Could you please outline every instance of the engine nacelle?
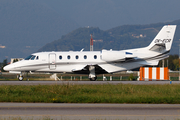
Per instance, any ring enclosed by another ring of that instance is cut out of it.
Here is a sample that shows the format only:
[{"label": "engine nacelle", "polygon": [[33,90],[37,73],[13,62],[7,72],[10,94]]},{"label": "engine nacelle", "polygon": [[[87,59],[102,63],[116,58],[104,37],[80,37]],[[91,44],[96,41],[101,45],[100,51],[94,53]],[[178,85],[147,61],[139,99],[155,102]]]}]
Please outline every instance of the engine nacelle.
[{"label": "engine nacelle", "polygon": [[108,62],[113,61],[124,61],[126,57],[126,53],[122,51],[116,51],[108,50],[110,51],[104,50],[102,50],[101,57],[101,59]]}]

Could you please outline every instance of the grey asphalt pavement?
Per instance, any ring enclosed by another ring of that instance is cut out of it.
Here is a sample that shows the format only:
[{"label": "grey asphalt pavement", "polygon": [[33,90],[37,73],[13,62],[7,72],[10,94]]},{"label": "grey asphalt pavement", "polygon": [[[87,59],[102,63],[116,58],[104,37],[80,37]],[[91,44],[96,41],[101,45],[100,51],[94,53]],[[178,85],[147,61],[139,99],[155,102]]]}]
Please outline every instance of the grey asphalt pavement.
[{"label": "grey asphalt pavement", "polygon": [[115,119],[119,120],[123,119],[127,120],[131,119],[136,120],[142,120],[163,119],[180,119],[180,105],[178,104],[71,104],[51,103],[0,103],[0,119],[5,119],[9,118],[14,119],[20,118],[18,119],[52,119],[73,120],[106,120]]},{"label": "grey asphalt pavement", "polygon": [[[135,84],[139,85],[148,84],[170,84],[170,81],[0,81],[0,85],[52,85],[59,84],[57,85],[66,84]],[[172,84],[180,84],[180,81],[172,81]]]}]

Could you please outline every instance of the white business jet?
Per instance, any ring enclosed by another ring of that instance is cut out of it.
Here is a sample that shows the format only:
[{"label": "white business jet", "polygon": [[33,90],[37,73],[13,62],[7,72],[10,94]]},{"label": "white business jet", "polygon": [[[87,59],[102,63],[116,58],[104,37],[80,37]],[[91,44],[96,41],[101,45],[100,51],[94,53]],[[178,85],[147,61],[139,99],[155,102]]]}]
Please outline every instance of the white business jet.
[{"label": "white business jet", "polygon": [[[81,51],[58,52],[40,52],[32,54],[23,60],[18,62],[13,63],[4,67],[4,70],[12,72],[37,72],[60,73],[67,73],[84,74],[88,74],[90,80],[95,81],[97,78],[97,74],[113,73],[132,69],[147,65],[151,65],[153,66],[158,65],[158,62],[163,59],[168,57],[168,55],[170,51],[173,40],[174,35],[175,33],[176,25],[165,25],[150,44],[149,46],[141,48],[116,51],[111,49],[110,50],[94,51],[85,51],[81,50]],[[23,80],[22,74],[20,74],[19,79],[19,80]]]}]

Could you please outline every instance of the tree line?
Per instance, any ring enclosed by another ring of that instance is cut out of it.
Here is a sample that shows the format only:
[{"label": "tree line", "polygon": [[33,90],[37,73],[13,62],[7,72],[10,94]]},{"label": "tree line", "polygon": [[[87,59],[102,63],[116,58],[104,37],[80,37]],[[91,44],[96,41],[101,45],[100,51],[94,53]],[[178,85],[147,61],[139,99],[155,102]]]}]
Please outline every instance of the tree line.
[{"label": "tree line", "polygon": [[4,61],[0,63],[0,68],[1,72],[5,72],[3,68],[5,66],[8,64],[7,59],[4,59],[6,60],[2,60]]},{"label": "tree line", "polygon": [[158,66],[159,67],[163,67],[163,63],[164,65],[164,67],[168,67],[170,70],[175,71],[179,71],[180,66],[179,61],[180,63],[179,56],[180,55],[170,55],[168,58],[164,59],[164,64],[162,59],[159,63]]}]

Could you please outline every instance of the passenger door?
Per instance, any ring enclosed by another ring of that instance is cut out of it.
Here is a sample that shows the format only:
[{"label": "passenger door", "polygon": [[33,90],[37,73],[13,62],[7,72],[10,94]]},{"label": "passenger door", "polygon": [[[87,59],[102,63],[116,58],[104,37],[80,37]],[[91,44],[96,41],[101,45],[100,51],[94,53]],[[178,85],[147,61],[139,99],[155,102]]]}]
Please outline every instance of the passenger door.
[{"label": "passenger door", "polygon": [[49,69],[51,70],[55,70],[56,68],[56,54],[54,53],[50,53],[49,56]]}]

